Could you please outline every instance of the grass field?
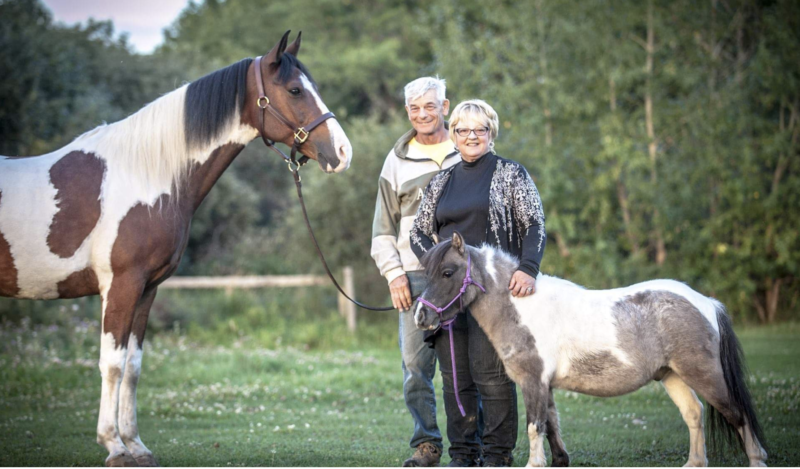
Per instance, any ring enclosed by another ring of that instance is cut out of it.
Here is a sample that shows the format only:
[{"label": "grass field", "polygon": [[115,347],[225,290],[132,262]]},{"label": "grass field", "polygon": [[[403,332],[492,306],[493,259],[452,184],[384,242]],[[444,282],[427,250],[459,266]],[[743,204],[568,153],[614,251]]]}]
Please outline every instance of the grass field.
[{"label": "grass field", "polygon": [[[139,398],[139,420],[142,437],[163,466],[397,466],[407,457],[411,423],[403,402],[399,353],[395,347],[374,347],[364,350],[329,351],[292,348],[264,349],[246,337],[226,347],[190,344],[184,336],[162,333],[147,340]],[[97,322],[78,321],[68,327],[17,325],[0,327],[0,466],[101,466],[107,453],[94,442],[100,384],[97,360]],[[659,385],[654,383],[632,394],[621,398],[599,399],[558,391],[556,398],[561,414],[562,432],[574,466],[675,466],[684,464],[688,451],[688,432],[677,410]],[[800,397],[800,324],[785,324],[780,326],[738,330],[753,374],[751,387],[771,449],[768,464],[779,466],[800,466],[800,417],[797,410]],[[516,466],[527,462],[528,443],[525,433],[524,412],[520,412],[519,440],[514,454]],[[742,465],[747,461],[738,450],[710,456],[712,465]],[[440,411],[439,425],[444,429],[444,419]],[[437,377],[437,394],[442,384]]]}]

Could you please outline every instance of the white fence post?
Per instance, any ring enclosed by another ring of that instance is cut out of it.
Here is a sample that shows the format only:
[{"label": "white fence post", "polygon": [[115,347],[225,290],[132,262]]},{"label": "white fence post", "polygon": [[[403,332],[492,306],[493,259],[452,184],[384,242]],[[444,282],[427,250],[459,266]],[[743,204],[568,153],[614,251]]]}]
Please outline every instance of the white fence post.
[{"label": "white fence post", "polygon": [[[356,305],[346,299],[343,295],[339,294],[339,308],[340,314],[346,318],[348,330],[353,334],[356,330]],[[355,298],[353,271],[352,267],[348,266],[343,268],[343,283],[342,287],[347,295],[351,298]]]}]

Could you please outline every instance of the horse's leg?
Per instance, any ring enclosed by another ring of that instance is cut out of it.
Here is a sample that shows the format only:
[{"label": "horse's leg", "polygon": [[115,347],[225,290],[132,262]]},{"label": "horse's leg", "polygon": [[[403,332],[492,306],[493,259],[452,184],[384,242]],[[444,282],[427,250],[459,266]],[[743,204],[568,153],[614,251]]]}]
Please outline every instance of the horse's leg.
[{"label": "horse's leg", "polygon": [[131,331],[133,314],[142,292],[142,288],[136,287],[134,282],[126,282],[124,278],[114,278],[111,287],[103,296],[103,313],[100,360],[99,365],[102,378],[102,389],[97,431],[97,442],[108,450],[109,454],[106,460],[106,466],[138,466],[135,459],[124,444],[120,436],[117,425],[119,401],[119,392],[126,363],[128,341]]},{"label": "horse's leg", "polygon": [[569,466],[569,457],[562,439],[561,438],[558,412],[554,401],[552,388],[549,389],[549,400],[547,414],[547,437],[551,452],[552,460],[552,466],[557,467],[565,467]]},{"label": "horse's leg", "polygon": [[543,383],[538,376],[529,376],[525,380],[520,382],[526,411],[527,421],[527,428],[530,447],[527,467],[543,467],[547,464],[543,443],[544,436],[548,434],[548,430],[547,426],[548,418],[549,396],[548,398],[549,383]]},{"label": "horse's leg", "polygon": [[140,375],[143,351],[143,344],[149,312],[156,294],[156,287],[145,291],[135,309],[130,338],[128,344],[128,355],[124,374],[120,390],[118,423],[120,435],[125,445],[135,459],[139,466],[153,467],[158,465],[152,453],[142,442],[139,436],[137,420],[137,387]]},{"label": "horse's leg", "polygon": [[690,439],[690,450],[688,462],[683,467],[704,467],[708,465],[708,461],[706,457],[706,450],[703,423],[703,408],[702,404],[694,392],[677,374],[670,372],[663,378],[661,382],[670,397],[679,409],[683,418],[689,429]]}]

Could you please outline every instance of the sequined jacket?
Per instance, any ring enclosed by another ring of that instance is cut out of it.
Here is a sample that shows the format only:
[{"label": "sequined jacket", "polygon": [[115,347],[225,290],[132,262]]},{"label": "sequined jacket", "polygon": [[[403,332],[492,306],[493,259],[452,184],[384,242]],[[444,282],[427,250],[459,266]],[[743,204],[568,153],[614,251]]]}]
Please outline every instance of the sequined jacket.
[{"label": "sequined jacket", "polygon": [[[485,242],[500,248],[520,258],[520,270],[534,277],[539,274],[539,267],[544,251],[546,241],[545,218],[542,203],[537,188],[525,168],[519,163],[498,157],[489,190],[489,217]],[[420,259],[433,245],[432,235],[439,232],[435,215],[439,199],[450,179],[454,166],[438,173],[430,182],[427,187],[410,232],[411,248]]]}]

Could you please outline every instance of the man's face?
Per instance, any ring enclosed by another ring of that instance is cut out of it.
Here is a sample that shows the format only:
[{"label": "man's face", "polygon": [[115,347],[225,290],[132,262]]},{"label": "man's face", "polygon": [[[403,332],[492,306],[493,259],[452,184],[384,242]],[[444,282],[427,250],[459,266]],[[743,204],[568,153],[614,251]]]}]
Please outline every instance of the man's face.
[{"label": "man's face", "polygon": [[418,134],[427,135],[431,135],[437,133],[440,129],[444,127],[445,117],[449,111],[449,100],[440,103],[436,97],[436,90],[431,89],[422,96],[409,102],[405,107],[411,124]]}]

